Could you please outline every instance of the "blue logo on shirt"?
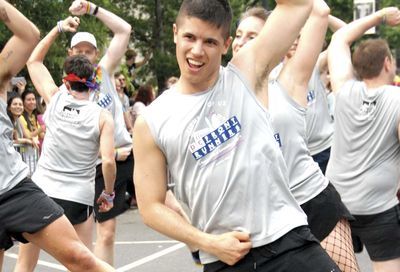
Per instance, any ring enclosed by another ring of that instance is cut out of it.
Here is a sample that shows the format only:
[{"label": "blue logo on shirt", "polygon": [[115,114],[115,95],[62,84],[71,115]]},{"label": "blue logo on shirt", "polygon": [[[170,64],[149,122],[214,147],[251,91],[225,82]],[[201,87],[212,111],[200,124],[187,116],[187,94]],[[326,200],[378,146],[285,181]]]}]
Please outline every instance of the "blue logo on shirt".
[{"label": "blue logo on shirt", "polygon": [[280,135],[281,134],[278,133],[274,134],[274,137],[280,148],[281,146],[282,148],[282,144],[281,140]]},{"label": "blue logo on shirt", "polygon": [[315,100],[316,94],[315,96],[315,92],[314,90],[310,90],[307,94],[307,100],[308,104],[309,104]]},{"label": "blue logo on shirt", "polygon": [[110,94],[105,94],[107,95],[102,96],[97,103],[99,106],[105,109],[112,103],[112,98]]},{"label": "blue logo on shirt", "polygon": [[203,146],[192,153],[193,157],[197,160],[202,158],[214,150],[219,146],[231,139],[241,131],[241,125],[235,116],[228,120],[216,129],[210,133],[202,137]]}]

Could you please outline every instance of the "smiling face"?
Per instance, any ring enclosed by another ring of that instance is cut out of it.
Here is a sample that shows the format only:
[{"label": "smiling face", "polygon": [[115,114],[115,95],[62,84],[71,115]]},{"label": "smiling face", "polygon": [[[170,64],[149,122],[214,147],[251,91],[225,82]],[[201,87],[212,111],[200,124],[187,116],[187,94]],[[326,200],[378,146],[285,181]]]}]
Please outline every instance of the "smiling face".
[{"label": "smiling face", "polygon": [[34,94],[30,93],[31,94],[27,94],[25,98],[24,97],[23,105],[25,109],[28,113],[32,113],[36,108],[37,104],[36,103],[36,98]]},{"label": "smiling face", "polygon": [[20,97],[17,97],[13,98],[9,107],[9,110],[14,117],[15,118],[17,118],[22,115],[22,114],[24,110],[22,99]]},{"label": "smiling face", "polygon": [[206,90],[214,84],[218,77],[222,55],[226,54],[230,44],[231,38],[225,40],[223,37],[222,29],[214,26],[197,18],[185,16],[179,20],[179,25],[174,25],[174,41],[176,45],[176,55],[181,74],[179,85],[182,85],[182,92],[192,93]]},{"label": "smiling face", "polygon": [[89,60],[92,64],[95,64],[97,60],[98,56],[98,51],[94,46],[87,42],[80,42],[68,51],[69,55],[70,56],[81,55],[85,55]]},{"label": "smiling face", "polygon": [[259,33],[262,29],[265,23],[266,22],[261,19],[253,16],[245,18],[241,21],[236,31],[235,37],[233,42],[232,44],[232,48],[233,56],[235,56],[240,49],[246,44],[250,41],[257,37]]}]

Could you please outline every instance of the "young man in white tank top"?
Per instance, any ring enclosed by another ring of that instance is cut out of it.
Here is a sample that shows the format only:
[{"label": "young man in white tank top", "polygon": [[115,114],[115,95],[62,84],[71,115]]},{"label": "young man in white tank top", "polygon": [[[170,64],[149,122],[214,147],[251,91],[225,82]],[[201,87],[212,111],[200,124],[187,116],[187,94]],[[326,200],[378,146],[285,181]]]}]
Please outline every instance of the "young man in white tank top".
[{"label": "young man in white tank top", "polygon": [[[135,177],[139,208],[145,223],[166,235],[186,243],[191,247],[200,249],[200,260],[204,265],[204,271],[274,271],[339,271],[339,269],[322,249],[306,227],[306,218],[288,189],[287,170],[281,154],[273,136],[269,115],[255,97],[261,90],[260,83],[281,59],[298,34],[310,12],[312,3],[308,1],[280,1],[258,38],[249,46],[225,68],[221,68],[221,56],[227,52],[230,44],[229,30],[232,16],[229,4],[226,0],[186,0],[182,3],[174,28],[174,39],[177,49],[177,58],[181,73],[179,81],[155,100],[137,120],[134,131]],[[164,204],[169,170],[175,186],[176,197],[189,206],[192,225]],[[297,260],[313,254],[312,263],[302,264]],[[293,236],[302,237],[295,241]],[[285,20],[290,15],[292,20]]]}]

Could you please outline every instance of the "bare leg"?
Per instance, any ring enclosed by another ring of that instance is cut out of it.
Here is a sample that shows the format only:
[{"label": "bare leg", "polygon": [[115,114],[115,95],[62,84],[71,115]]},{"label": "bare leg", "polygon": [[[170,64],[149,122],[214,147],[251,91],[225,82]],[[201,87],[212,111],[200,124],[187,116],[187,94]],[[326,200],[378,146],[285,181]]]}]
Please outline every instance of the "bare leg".
[{"label": "bare leg", "polygon": [[374,272],[399,272],[400,270],[400,258],[397,258],[392,260],[379,262],[373,262],[373,268]]},{"label": "bare leg", "polygon": [[338,265],[342,272],[358,272],[360,271],[356,260],[352,243],[350,226],[347,220],[341,219],[337,224],[330,234],[321,242],[321,246],[325,249],[328,254],[335,262]]},{"label": "bare leg", "polygon": [[115,241],[116,223],[116,217],[100,223],[96,223],[97,235],[95,247],[94,252],[97,257],[111,265],[113,265],[114,261],[114,245]]},{"label": "bare leg", "polygon": [[96,258],[84,244],[79,239],[74,229],[66,217],[62,216],[52,223],[41,230],[33,234],[24,233],[24,237],[31,242],[35,244],[47,252],[59,261],[68,269],[73,272],[78,271],[96,272],[105,271],[115,271],[111,266]]},{"label": "bare leg", "polygon": [[86,221],[80,224],[74,225],[74,228],[80,239],[90,251],[93,251],[93,221],[93,216],[90,216]]},{"label": "bare leg", "polygon": [[33,272],[37,264],[39,257],[40,252],[40,248],[35,245],[31,243],[23,244],[21,242],[19,246],[18,257],[15,268],[14,267],[14,272]]}]

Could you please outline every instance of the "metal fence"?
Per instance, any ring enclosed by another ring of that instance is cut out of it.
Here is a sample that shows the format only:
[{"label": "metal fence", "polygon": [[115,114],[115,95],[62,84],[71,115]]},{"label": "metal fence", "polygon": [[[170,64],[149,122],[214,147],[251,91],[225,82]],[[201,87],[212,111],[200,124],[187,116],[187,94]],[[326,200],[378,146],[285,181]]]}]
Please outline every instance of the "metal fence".
[{"label": "metal fence", "polygon": [[39,158],[39,151],[38,149],[26,144],[14,144],[14,148],[20,153],[23,160],[28,166],[29,168],[29,176],[32,176],[36,168],[37,163]]}]

